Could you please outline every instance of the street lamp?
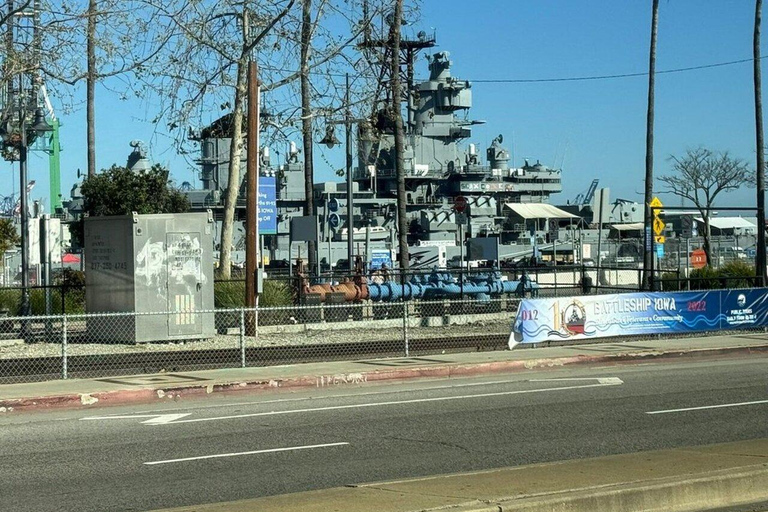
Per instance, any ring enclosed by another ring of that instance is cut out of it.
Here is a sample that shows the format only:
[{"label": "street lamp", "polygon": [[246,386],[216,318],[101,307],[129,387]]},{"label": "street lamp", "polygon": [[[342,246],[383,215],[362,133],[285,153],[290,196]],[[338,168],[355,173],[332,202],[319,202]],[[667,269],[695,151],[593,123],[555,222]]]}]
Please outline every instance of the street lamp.
[{"label": "street lamp", "polygon": [[[352,165],[352,122],[350,108],[350,87],[349,76],[347,73],[345,81],[346,86],[345,103],[345,118],[343,122],[346,129],[345,133],[346,155],[346,185],[347,207],[347,223],[348,269],[351,273],[354,268],[354,209]],[[324,137],[319,143],[324,144],[330,149],[340,143],[335,134],[334,124],[329,123],[326,127],[326,132]]]},{"label": "street lamp", "polygon": [[323,138],[318,143],[323,144],[331,150],[335,145],[341,144],[335,134],[335,127],[331,124],[326,125],[326,132]]},{"label": "street lamp", "polygon": [[34,118],[31,125],[26,124],[28,112],[24,101],[21,101],[17,110],[18,118],[5,120],[0,131],[4,153],[7,160],[18,160],[20,175],[20,200],[22,287],[21,315],[25,316],[29,315],[29,238],[27,156],[29,144],[38,137],[54,130],[46,120],[43,109],[38,107],[34,110]]}]

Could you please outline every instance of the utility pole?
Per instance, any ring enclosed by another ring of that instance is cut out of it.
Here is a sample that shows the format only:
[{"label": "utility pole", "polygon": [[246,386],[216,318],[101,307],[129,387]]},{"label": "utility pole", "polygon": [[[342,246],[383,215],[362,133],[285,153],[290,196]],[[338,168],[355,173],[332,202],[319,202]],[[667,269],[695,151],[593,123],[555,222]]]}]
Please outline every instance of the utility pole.
[{"label": "utility pole", "polygon": [[757,207],[757,237],[756,268],[757,286],[764,286],[766,277],[766,247],[765,224],[765,166],[763,120],[761,89],[761,63],[760,40],[762,0],[756,0],[753,42],[753,58],[754,80],[756,135],[756,152],[757,156],[756,169]]},{"label": "utility pole", "polygon": [[395,0],[394,14],[390,28],[390,61],[391,101],[390,110],[394,128],[394,144],[395,154],[394,163],[397,179],[397,217],[401,279],[405,280],[405,273],[409,268],[408,228],[407,211],[406,203],[407,199],[405,181],[406,172],[404,163],[405,139],[403,121],[401,109],[402,93],[400,74],[400,49],[403,0]]},{"label": "utility pole", "polygon": [[652,21],[649,57],[649,80],[647,114],[646,139],[645,179],[644,202],[645,206],[644,225],[644,260],[643,267],[644,271],[643,282],[643,289],[649,289],[652,280],[649,271],[653,263],[653,235],[651,231],[651,225],[653,216],[649,205],[653,198],[653,146],[654,136],[653,132],[654,122],[654,99],[655,77],[656,46],[658,23],[659,0],[653,0],[652,9]]},{"label": "utility pole", "polygon": [[350,91],[349,74],[345,74],[346,86],[345,100],[346,106],[345,115],[346,141],[345,139],[346,151],[346,184],[347,206],[347,239],[348,269],[351,274],[354,269],[354,211],[353,188],[352,163],[352,146],[350,96]]},{"label": "utility pole", "polygon": [[[257,75],[257,64],[251,60],[248,65],[248,111],[247,120],[248,124],[247,139],[247,172],[246,211],[246,307],[255,309],[258,305],[257,274],[259,270],[258,223],[258,189],[259,171],[258,167],[259,151],[259,85]],[[246,325],[248,335],[255,335],[255,323],[251,314]]]},{"label": "utility pole", "polygon": [[97,74],[95,48],[97,4],[97,0],[89,0],[88,11],[86,43],[87,63],[86,90],[87,101],[86,102],[87,111],[86,115],[87,121],[87,165],[88,177],[93,177],[96,173],[95,146],[95,84]]}]

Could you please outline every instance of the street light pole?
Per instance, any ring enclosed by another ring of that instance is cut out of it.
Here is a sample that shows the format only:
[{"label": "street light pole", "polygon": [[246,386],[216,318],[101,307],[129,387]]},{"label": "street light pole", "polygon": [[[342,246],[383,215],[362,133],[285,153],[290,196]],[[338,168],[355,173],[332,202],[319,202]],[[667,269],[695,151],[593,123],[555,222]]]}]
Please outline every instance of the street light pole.
[{"label": "street light pole", "polygon": [[26,128],[23,114],[21,117],[21,141],[19,149],[20,185],[20,212],[21,234],[21,263],[22,289],[21,312],[21,316],[28,316],[30,312],[29,291],[29,230],[27,177],[27,143]]},{"label": "street light pole", "polygon": [[345,101],[346,105],[345,118],[346,138],[345,142],[346,146],[346,175],[347,209],[347,237],[348,269],[351,273],[354,269],[354,211],[353,188],[352,165],[352,142],[350,112],[350,93],[349,74],[346,74],[346,86]]}]

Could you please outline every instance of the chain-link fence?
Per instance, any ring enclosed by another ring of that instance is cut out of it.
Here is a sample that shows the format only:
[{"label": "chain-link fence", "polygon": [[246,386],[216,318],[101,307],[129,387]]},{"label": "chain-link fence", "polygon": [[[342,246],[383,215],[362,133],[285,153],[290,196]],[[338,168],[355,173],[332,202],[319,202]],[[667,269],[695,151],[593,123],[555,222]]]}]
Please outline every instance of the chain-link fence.
[{"label": "chain-link fence", "polygon": [[241,308],[153,313],[109,313],[0,318],[0,383],[155,373],[395,356],[408,356],[472,350],[498,350],[506,346],[519,298],[503,297],[484,300],[447,300],[382,303],[366,302],[335,305],[269,307],[254,309]]}]

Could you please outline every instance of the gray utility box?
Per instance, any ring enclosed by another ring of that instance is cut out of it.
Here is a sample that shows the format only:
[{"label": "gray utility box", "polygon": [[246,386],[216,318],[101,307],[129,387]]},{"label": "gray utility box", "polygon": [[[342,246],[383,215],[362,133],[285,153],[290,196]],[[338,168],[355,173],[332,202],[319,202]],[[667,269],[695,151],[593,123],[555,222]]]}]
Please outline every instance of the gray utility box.
[{"label": "gray utility box", "polygon": [[87,323],[88,339],[95,342],[138,342],[209,338],[214,336],[213,216],[209,213],[163,214],[98,217],[85,218],[85,258],[86,308],[89,313],[111,312],[140,313],[136,315],[102,316],[89,317]]}]

